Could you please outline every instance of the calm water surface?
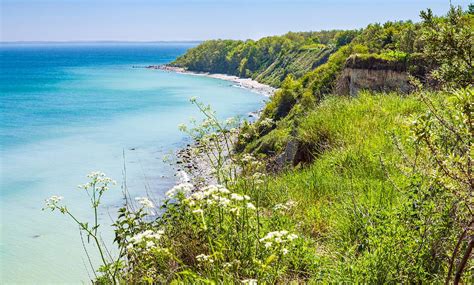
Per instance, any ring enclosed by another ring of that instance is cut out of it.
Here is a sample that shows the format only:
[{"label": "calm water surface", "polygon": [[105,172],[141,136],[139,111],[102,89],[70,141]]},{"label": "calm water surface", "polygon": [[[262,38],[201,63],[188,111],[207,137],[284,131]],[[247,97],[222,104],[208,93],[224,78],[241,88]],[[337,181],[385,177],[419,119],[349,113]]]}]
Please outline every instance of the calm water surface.
[{"label": "calm water surface", "polygon": [[[264,97],[246,90],[233,87],[231,83],[221,80],[133,67],[170,62],[194,44],[62,44],[20,45],[4,44],[0,46],[0,206],[1,213],[0,244],[0,283],[78,283],[88,281],[87,261],[82,248],[77,226],[61,214],[41,211],[44,199],[54,194],[62,196],[72,212],[85,219],[90,218],[86,195],[77,189],[77,184],[86,182],[85,174],[100,169],[119,182],[123,181],[123,169],[126,168],[126,179],[131,196],[143,196],[148,194],[157,199],[176,181],[175,170],[162,159],[187,142],[185,136],[178,131],[177,125],[199,115],[189,101],[194,95],[201,101],[211,104],[222,118],[246,114],[261,107]],[[120,185],[107,193],[100,221],[107,226],[122,201]],[[104,241],[109,242],[112,238],[112,232],[104,226]]]}]

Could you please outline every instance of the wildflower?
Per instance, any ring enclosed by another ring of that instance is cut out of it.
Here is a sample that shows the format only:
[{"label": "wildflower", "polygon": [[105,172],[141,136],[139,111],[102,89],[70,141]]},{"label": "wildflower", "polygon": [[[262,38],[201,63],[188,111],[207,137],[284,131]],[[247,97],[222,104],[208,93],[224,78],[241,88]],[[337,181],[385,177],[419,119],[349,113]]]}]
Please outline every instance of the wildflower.
[{"label": "wildflower", "polygon": [[248,163],[255,160],[255,159],[252,155],[248,154],[244,154],[242,158],[241,157],[242,162]]},{"label": "wildflower", "polygon": [[272,246],[272,242],[267,242],[264,244],[265,248],[270,248]]},{"label": "wildflower", "polygon": [[58,207],[58,203],[64,198],[61,196],[54,195],[49,198],[45,200],[45,208],[42,209],[48,208],[52,211],[56,209]]},{"label": "wildflower", "polygon": [[197,97],[195,96],[194,96],[190,98],[190,102],[193,103],[195,103],[197,101]]},{"label": "wildflower", "polygon": [[255,205],[249,202],[248,204],[247,202],[247,208],[253,210],[257,209],[256,208]]},{"label": "wildflower", "polygon": [[229,205],[231,201],[232,200],[227,199],[229,198],[222,197],[218,197],[218,199],[219,203],[218,201],[219,206],[225,207]]},{"label": "wildflower", "polygon": [[226,262],[223,264],[224,269],[225,268],[230,268],[232,265],[232,263]]},{"label": "wildflower", "polygon": [[185,132],[187,130],[187,126],[183,123],[182,123],[178,125],[178,129],[183,132]]},{"label": "wildflower", "polygon": [[258,281],[255,279],[244,279],[246,280],[242,280],[242,282],[243,284],[256,285],[258,284]]},{"label": "wildflower", "polygon": [[135,200],[144,208],[154,208],[154,206],[153,202],[146,197],[136,197]]},{"label": "wildflower", "polygon": [[231,197],[231,199],[238,201],[242,201],[244,200],[244,196],[242,196],[236,193],[232,193],[230,197]]},{"label": "wildflower", "polygon": [[243,198],[246,200],[250,200],[251,199],[248,195],[244,195]]},{"label": "wildflower", "polygon": [[241,214],[240,213],[240,208],[234,207],[236,208],[232,208],[229,210],[231,213],[235,213],[237,215]]},{"label": "wildflower", "polygon": [[205,262],[207,261],[211,263],[214,261],[211,257],[211,256],[203,254],[200,254],[196,256],[196,259],[200,262]]},{"label": "wildflower", "polygon": [[277,204],[272,208],[275,210],[287,210],[287,207],[285,205],[281,204]]},{"label": "wildflower", "polygon": [[244,139],[248,139],[252,136],[248,133],[243,133],[242,136]]},{"label": "wildflower", "polygon": [[98,171],[94,171],[96,172],[92,172],[86,176],[89,178],[94,182],[98,183],[109,184],[109,183],[115,185],[116,183],[117,182],[111,179],[112,178],[107,177],[105,173]]},{"label": "wildflower", "polygon": [[253,180],[254,178],[254,183],[256,184],[260,184],[264,183],[263,177],[264,179],[265,175],[259,172],[256,172],[256,173],[252,175]]},{"label": "wildflower", "polygon": [[192,191],[193,187],[194,187],[192,184],[188,183],[182,183],[173,187],[173,188],[166,192],[166,196],[167,196],[170,198],[174,197],[176,194],[181,193],[185,194],[185,195]]},{"label": "wildflower", "polygon": [[291,241],[299,237],[295,234],[289,234],[287,237],[288,240]]},{"label": "wildflower", "polygon": [[297,234],[289,234],[289,232],[285,230],[281,230],[283,231],[276,231],[267,233],[265,236],[260,239],[260,242],[267,242],[272,241],[278,243],[283,243],[290,242],[297,238]]},{"label": "wildflower", "polygon": [[271,118],[266,118],[262,120],[261,119],[260,125],[264,126],[265,127],[269,127],[273,126],[274,122]]},{"label": "wildflower", "polygon": [[289,250],[288,252],[288,249],[284,248],[282,250],[282,254],[284,255],[288,254]]},{"label": "wildflower", "polygon": [[147,241],[145,247],[146,245],[147,250],[148,249],[155,247],[155,243],[152,241]]},{"label": "wildflower", "polygon": [[289,208],[291,208],[297,205],[298,204],[294,201],[290,200],[286,202],[285,205]]},{"label": "wildflower", "polygon": [[236,124],[237,120],[235,119],[237,118],[231,117],[227,119],[226,118],[225,124],[227,125],[231,125]]},{"label": "wildflower", "polygon": [[161,239],[161,238],[165,231],[161,230],[154,232],[151,230],[146,230],[146,231],[139,233],[130,238],[130,242],[134,244],[138,244],[142,242],[142,241],[146,241],[152,239],[157,240]]}]

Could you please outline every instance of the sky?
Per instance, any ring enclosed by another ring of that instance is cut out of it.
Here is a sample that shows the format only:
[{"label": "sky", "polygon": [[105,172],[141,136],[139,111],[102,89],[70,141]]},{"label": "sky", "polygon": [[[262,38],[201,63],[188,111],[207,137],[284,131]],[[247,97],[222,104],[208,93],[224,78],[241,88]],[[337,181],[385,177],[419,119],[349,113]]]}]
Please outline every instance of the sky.
[{"label": "sky", "polygon": [[[1,25],[0,41],[7,41],[185,41],[223,38],[238,39],[256,39],[270,35],[279,35],[291,31],[314,31],[328,29],[347,29],[362,28],[371,23],[377,22],[381,23],[391,20],[419,20],[419,11],[430,7],[437,14],[445,14],[449,7],[449,0],[362,0],[358,1],[340,0],[164,0],[0,0]],[[471,0],[451,0],[452,4],[466,8]]]}]

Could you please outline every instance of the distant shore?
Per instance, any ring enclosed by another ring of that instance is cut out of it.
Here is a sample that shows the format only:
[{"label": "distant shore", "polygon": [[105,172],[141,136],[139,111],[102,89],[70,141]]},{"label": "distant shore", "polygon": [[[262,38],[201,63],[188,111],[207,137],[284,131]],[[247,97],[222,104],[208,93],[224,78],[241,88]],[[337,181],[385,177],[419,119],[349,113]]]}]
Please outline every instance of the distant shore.
[{"label": "distant shore", "polygon": [[236,76],[224,74],[199,72],[189,71],[183,68],[166,65],[152,65],[145,68],[152,69],[157,69],[170,72],[180,73],[213,78],[234,82],[238,87],[248,89],[256,93],[269,97],[273,95],[276,90],[276,88],[270,86],[256,81],[250,78],[241,78]]}]

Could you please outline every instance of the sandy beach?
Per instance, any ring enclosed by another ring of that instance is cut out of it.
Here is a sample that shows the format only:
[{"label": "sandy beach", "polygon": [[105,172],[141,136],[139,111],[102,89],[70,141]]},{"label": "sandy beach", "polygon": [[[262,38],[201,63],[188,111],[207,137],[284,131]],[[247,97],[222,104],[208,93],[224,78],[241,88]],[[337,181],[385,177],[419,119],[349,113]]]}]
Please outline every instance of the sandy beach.
[{"label": "sandy beach", "polygon": [[250,78],[241,78],[236,76],[224,74],[212,73],[206,73],[189,71],[183,68],[166,65],[156,65],[151,66],[147,66],[146,68],[153,69],[157,69],[165,71],[172,72],[187,74],[198,76],[202,76],[224,80],[233,82],[238,87],[248,89],[256,93],[269,97],[273,95],[276,90],[276,88],[270,86],[259,82]]}]

